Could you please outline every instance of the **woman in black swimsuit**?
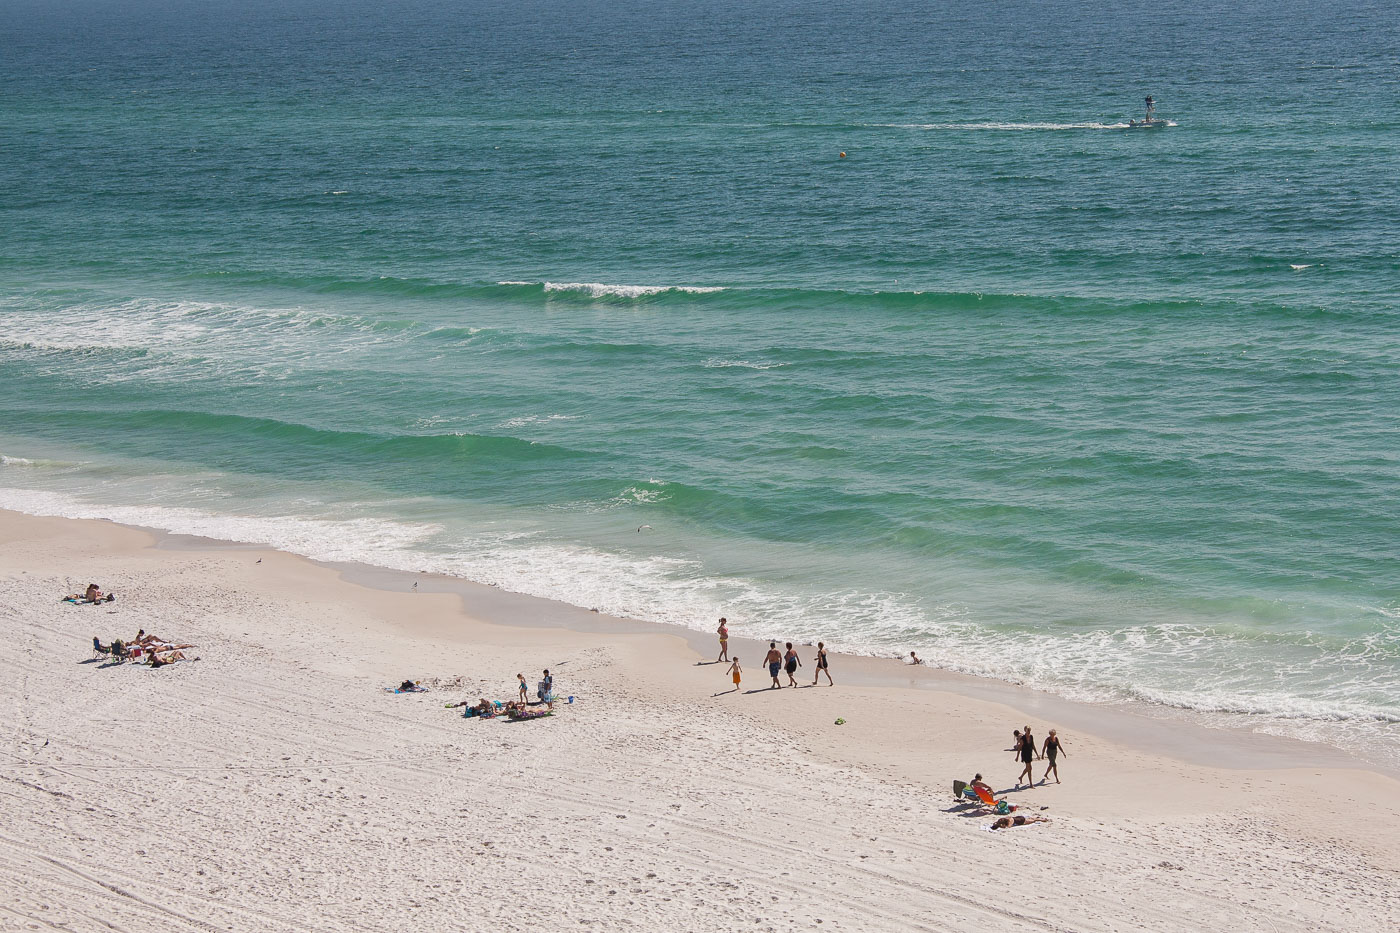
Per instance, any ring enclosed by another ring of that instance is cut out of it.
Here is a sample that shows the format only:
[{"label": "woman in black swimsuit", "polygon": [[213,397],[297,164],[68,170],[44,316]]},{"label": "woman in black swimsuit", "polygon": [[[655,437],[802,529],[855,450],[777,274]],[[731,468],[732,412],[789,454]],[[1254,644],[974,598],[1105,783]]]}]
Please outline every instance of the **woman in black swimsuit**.
[{"label": "woman in black swimsuit", "polygon": [[1027,725],[1023,730],[1021,739],[1020,758],[1023,764],[1023,768],[1017,779],[1017,787],[1021,785],[1021,778],[1024,777],[1028,785],[1033,785],[1032,761],[1034,760],[1036,749],[1031,727]]},{"label": "woman in black swimsuit", "polygon": [[1048,761],[1047,769],[1041,783],[1044,784],[1052,771],[1055,775],[1057,784],[1062,783],[1058,777],[1057,756],[1064,751],[1055,729],[1050,729],[1043,746],[1042,754]]},{"label": "woman in black swimsuit", "polygon": [[814,676],[813,686],[817,685],[820,675],[825,673],[828,679],[829,685],[834,685],[831,678],[827,657],[823,642],[818,642],[818,651],[815,661],[816,672]]},{"label": "woman in black swimsuit", "polygon": [[1034,815],[1030,816],[1017,815],[1013,816],[1003,816],[992,823],[990,827],[992,830],[996,830],[1018,826],[1026,825],[1030,823],[1049,822],[1052,820],[1048,817]]},{"label": "woman in black swimsuit", "polygon": [[797,653],[794,649],[792,643],[785,643],[786,647],[785,660],[785,670],[789,678],[789,686],[794,687],[798,686],[794,676],[797,669],[801,663]]}]

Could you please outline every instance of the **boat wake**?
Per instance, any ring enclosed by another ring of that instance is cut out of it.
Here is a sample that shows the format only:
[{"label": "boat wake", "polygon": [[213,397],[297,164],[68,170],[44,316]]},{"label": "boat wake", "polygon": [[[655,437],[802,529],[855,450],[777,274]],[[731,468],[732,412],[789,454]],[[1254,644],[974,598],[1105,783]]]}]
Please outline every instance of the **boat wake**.
[{"label": "boat wake", "polygon": [[1086,122],[1070,123],[1036,122],[970,122],[966,123],[954,123],[898,124],[894,123],[866,124],[872,127],[937,131],[975,131],[979,130],[996,131],[1045,131],[1068,130],[1102,130],[1126,128],[1128,124],[1123,122],[1117,123]]}]

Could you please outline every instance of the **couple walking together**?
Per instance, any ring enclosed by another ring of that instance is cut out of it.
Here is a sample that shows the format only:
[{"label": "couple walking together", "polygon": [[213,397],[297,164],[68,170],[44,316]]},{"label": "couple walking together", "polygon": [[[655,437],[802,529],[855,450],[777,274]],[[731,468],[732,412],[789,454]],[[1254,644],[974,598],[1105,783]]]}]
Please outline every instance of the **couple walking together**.
[{"label": "couple walking together", "polygon": [[[1033,785],[1032,763],[1038,755],[1030,724],[1022,730],[1014,730],[1014,750],[1018,759],[1024,764],[1017,781],[1018,788],[1023,777],[1028,785]],[[1060,783],[1057,765],[1057,758],[1063,751],[1063,747],[1055,729],[1050,729],[1039,756],[1043,759],[1049,759],[1045,774],[1040,781],[1044,784],[1052,772],[1056,778],[1056,784]]]}]

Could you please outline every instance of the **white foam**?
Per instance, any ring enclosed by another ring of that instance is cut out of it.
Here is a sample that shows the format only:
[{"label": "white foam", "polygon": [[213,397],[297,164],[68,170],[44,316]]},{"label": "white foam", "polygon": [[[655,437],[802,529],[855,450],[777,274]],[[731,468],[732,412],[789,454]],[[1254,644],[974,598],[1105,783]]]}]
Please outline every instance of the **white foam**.
[{"label": "white foam", "polygon": [[764,370],[791,365],[783,362],[735,360],[716,358],[711,358],[704,361],[702,365],[707,368],[728,368],[732,367]]},{"label": "white foam", "polygon": [[35,352],[56,351],[73,354],[104,353],[111,357],[105,366],[84,367],[84,377],[94,382],[188,383],[214,379],[231,372],[240,383],[256,379],[286,379],[304,371],[307,363],[348,353],[356,354],[381,346],[413,340],[423,332],[420,327],[299,306],[257,306],[160,298],[109,300],[94,292],[56,305],[41,299],[5,303],[0,318],[0,348]]},{"label": "white foam", "polygon": [[622,494],[611,501],[615,504],[651,504],[667,500],[671,496],[664,490],[667,484],[663,481],[649,480],[647,485],[637,485],[631,486],[624,490]]},{"label": "white foam", "polygon": [[0,465],[9,466],[30,466],[34,465],[34,461],[24,458],[16,457],[12,457],[5,455],[0,455]]},{"label": "white foam", "polygon": [[396,569],[419,569],[422,563],[409,549],[441,530],[436,525],[388,522],[371,519],[330,520],[288,516],[255,516],[226,514],[191,508],[164,506],[129,506],[94,503],[66,494],[40,490],[0,488],[0,508],[31,514],[81,519],[97,519],[226,541],[263,545],[325,561],[368,562]]},{"label": "white foam", "polygon": [[1290,264],[1290,269],[1297,271],[1313,267],[1313,264]]},{"label": "white foam", "polygon": [[543,285],[544,292],[577,292],[587,294],[595,298],[613,297],[632,298],[647,297],[669,292],[692,294],[705,294],[725,291],[723,287],[705,286],[659,285],[660,286],[592,283],[559,283],[545,281]]},{"label": "white foam", "polygon": [[576,420],[581,416],[560,414],[551,414],[549,415],[531,415],[512,418],[502,422],[497,426],[505,428],[514,428],[560,421]]}]

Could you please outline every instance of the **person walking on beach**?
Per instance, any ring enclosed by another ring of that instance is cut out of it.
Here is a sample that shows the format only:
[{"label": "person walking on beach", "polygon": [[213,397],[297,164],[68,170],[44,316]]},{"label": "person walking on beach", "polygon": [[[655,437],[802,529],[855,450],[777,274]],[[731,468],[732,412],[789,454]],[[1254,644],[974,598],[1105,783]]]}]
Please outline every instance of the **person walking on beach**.
[{"label": "person walking on beach", "polygon": [[1042,778],[1041,784],[1045,784],[1052,771],[1056,778],[1056,784],[1061,783],[1058,775],[1057,762],[1058,755],[1063,752],[1063,747],[1058,737],[1055,729],[1050,729],[1043,745],[1042,755],[1048,762],[1046,771]]},{"label": "person walking on beach", "polygon": [[719,640],[720,650],[717,661],[721,662],[729,660],[727,652],[728,633],[727,622],[725,618],[721,616],[717,631]]},{"label": "person walking on beach", "polygon": [[518,684],[519,701],[522,703],[528,702],[528,694],[527,683],[522,672],[517,674]]},{"label": "person walking on beach", "polygon": [[739,693],[741,681],[741,669],[739,661],[736,655],[727,672],[731,674],[734,687],[734,692]]},{"label": "person walking on beach", "polygon": [[1036,751],[1035,741],[1032,734],[1031,728],[1028,724],[1022,731],[1020,753],[1020,759],[1023,764],[1023,769],[1017,780],[1017,787],[1021,786],[1021,777],[1025,777],[1027,785],[1033,785],[1032,763],[1035,757]]},{"label": "person walking on beach", "polygon": [[815,666],[816,670],[814,677],[813,686],[817,685],[820,676],[825,673],[828,679],[828,684],[834,686],[829,671],[829,665],[825,648],[823,642],[819,642],[817,647],[818,651],[815,660]]},{"label": "person walking on beach", "polygon": [[794,649],[792,643],[786,643],[786,651],[784,656],[785,666],[785,670],[789,678],[790,686],[796,688],[798,685],[794,676],[797,669],[801,664],[800,658]]},{"label": "person walking on beach", "polygon": [[1022,731],[1016,728],[1013,732],[1013,746],[1011,750],[1013,753],[1013,760],[1020,760],[1022,741]]},{"label": "person walking on beach", "polygon": [[772,683],[770,689],[776,688],[780,689],[779,674],[782,667],[782,654],[777,650],[775,642],[770,642],[770,647],[765,658],[765,662],[768,666],[769,672],[772,679]]}]

